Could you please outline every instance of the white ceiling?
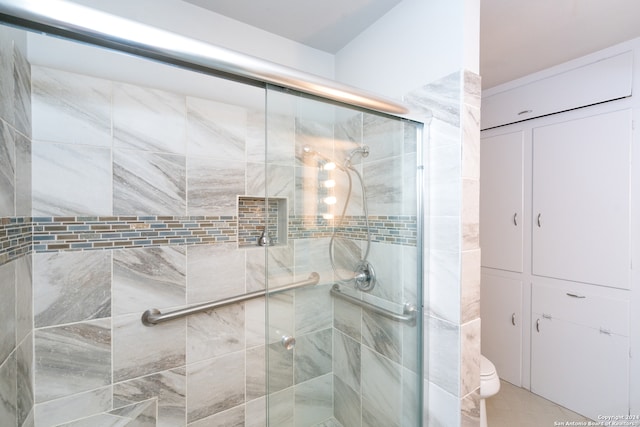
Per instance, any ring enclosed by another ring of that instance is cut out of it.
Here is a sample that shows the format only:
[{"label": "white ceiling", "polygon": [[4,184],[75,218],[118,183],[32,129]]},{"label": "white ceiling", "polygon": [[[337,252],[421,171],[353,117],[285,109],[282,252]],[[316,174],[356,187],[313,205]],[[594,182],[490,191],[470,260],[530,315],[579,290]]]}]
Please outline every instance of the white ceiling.
[{"label": "white ceiling", "polygon": [[[640,37],[640,0],[481,0],[480,72],[485,89],[635,37]],[[361,32],[402,0],[183,0],[207,9],[324,51],[335,53]]]}]

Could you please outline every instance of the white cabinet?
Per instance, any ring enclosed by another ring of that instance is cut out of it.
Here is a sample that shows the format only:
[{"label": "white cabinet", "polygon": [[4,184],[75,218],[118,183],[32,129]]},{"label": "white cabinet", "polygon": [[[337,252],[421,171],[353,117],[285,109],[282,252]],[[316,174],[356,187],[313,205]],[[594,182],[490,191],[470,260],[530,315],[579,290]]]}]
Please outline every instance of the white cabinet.
[{"label": "white cabinet", "polygon": [[522,282],[520,281],[491,274],[483,273],[481,285],[481,314],[482,354],[495,364],[499,377],[519,387],[522,383],[522,324],[523,320],[522,311]]},{"label": "white cabinet", "polygon": [[628,305],[626,301],[602,297],[568,288],[561,288],[533,284],[532,314],[531,391],[596,421],[599,415],[627,415],[629,408],[629,374]]},{"label": "white cabinet", "polygon": [[480,220],[480,234],[482,253],[482,265],[486,267],[518,272],[523,272],[523,150],[524,132],[520,131],[489,137],[481,138]]},{"label": "white cabinet", "polygon": [[630,268],[629,214],[630,156],[632,125],[630,110],[622,110],[554,124],[533,129],[533,197],[532,272],[537,275],[620,288],[629,288]]}]

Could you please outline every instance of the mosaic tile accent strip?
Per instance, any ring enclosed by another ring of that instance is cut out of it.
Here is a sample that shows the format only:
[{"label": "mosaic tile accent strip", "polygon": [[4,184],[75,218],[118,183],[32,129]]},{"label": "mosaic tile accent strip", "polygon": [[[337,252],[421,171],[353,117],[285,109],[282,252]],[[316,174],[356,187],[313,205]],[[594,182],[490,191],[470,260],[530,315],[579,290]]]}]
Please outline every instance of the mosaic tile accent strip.
[{"label": "mosaic tile accent strip", "polygon": [[265,203],[265,198],[253,197],[239,197],[238,202],[238,244],[240,247],[247,246],[256,246],[265,226],[265,221],[271,240],[271,244],[277,244],[278,228],[278,210],[279,204],[277,199],[268,199],[268,207]]},{"label": "mosaic tile accent strip", "polygon": [[4,217],[0,219],[0,265],[7,263],[31,252],[32,242],[32,225],[30,217]]},{"label": "mosaic tile accent strip", "polygon": [[[417,216],[404,216],[369,216],[369,222],[372,242],[377,242],[413,246],[417,245]],[[335,220],[327,220],[319,216],[296,216],[289,219],[289,237],[295,239],[328,237],[332,236],[332,228]],[[341,222],[337,234],[342,237],[355,240],[367,240],[365,216],[347,216]]]},{"label": "mosaic tile accent strip", "polygon": [[182,244],[210,244],[236,241],[237,221],[234,216],[111,216],[107,217],[33,217],[33,251],[38,252],[45,252],[63,250],[79,250],[127,248]]},{"label": "mosaic tile accent strip", "polygon": [[[239,219],[234,216],[121,216],[95,217],[0,217],[0,265],[32,252],[48,252],[66,250],[84,250],[111,249],[175,245],[229,243],[238,242],[239,246],[256,245],[257,231],[261,232],[264,213],[257,213],[256,206],[251,207],[252,202],[246,206],[248,216]],[[415,246],[417,237],[416,216],[370,216],[372,241],[393,244]],[[320,216],[291,216],[288,225],[288,239],[322,238],[331,236],[334,220],[327,220]],[[340,236],[356,240],[366,240],[366,228],[363,216],[344,218],[338,232]],[[268,224],[272,239],[277,240],[277,199],[269,205]],[[256,215],[262,216],[258,222]]]}]

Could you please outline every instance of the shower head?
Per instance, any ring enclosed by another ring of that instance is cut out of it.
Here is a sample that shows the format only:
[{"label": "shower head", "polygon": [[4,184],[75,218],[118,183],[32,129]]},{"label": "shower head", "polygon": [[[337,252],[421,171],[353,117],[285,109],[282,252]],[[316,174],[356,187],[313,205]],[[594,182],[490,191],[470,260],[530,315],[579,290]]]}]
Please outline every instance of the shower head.
[{"label": "shower head", "polygon": [[352,159],[356,154],[360,154],[363,158],[368,156],[369,154],[369,147],[365,145],[366,146],[359,147],[349,152],[345,160],[344,165],[345,168],[350,168]]},{"label": "shower head", "polygon": [[342,166],[335,161],[328,157],[314,150],[308,146],[303,146],[303,152],[305,155],[309,155],[313,156],[321,161],[323,169],[328,170],[332,169],[336,167],[342,170],[344,170]]}]

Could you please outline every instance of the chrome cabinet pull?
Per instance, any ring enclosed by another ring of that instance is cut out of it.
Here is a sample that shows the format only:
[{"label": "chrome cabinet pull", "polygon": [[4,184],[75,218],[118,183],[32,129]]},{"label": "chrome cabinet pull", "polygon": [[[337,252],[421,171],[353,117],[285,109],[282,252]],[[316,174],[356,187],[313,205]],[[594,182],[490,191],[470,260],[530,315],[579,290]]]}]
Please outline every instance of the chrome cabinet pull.
[{"label": "chrome cabinet pull", "polygon": [[537,217],[537,223],[538,227],[541,227],[541,213],[539,213]]},{"label": "chrome cabinet pull", "polygon": [[517,211],[515,214],[514,212],[513,219],[514,226],[517,226],[518,225],[517,220],[517,214],[518,216]]},{"label": "chrome cabinet pull", "polygon": [[580,295],[572,293],[566,293],[567,296],[575,298],[582,299],[583,299],[587,297],[583,295]]},{"label": "chrome cabinet pull", "polygon": [[516,326],[516,313],[513,313],[511,317],[511,322],[513,326]]},{"label": "chrome cabinet pull", "polygon": [[540,332],[540,319],[537,319],[536,324],[536,331],[539,332]]}]

